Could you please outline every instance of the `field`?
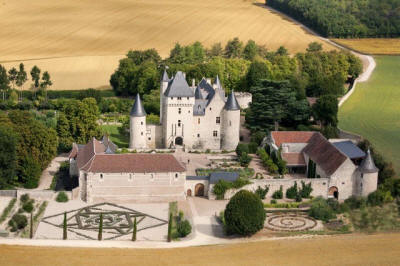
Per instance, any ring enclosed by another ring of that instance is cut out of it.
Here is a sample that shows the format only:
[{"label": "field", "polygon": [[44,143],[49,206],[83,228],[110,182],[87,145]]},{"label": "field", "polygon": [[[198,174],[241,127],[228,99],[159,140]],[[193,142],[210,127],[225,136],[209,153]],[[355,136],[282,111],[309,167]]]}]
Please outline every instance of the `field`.
[{"label": "field", "polygon": [[344,46],[363,53],[367,54],[380,55],[400,55],[400,38],[394,39],[384,39],[386,38],[378,39],[374,38],[372,39],[331,39],[335,42]]},{"label": "field", "polygon": [[347,235],[307,239],[281,240],[225,245],[167,249],[142,249],[64,248],[17,246],[8,246],[4,245],[0,247],[0,265],[133,265],[245,265],[398,265],[400,261],[400,245],[396,245],[400,240],[400,234],[381,234],[379,235]]},{"label": "field", "polygon": [[[119,0],[115,1],[103,0],[64,0],[54,1],[50,0],[20,1],[2,0],[0,14],[0,63],[9,68],[23,61],[29,70],[35,64],[43,70],[49,70],[54,82],[52,89],[61,89],[65,90],[103,87],[109,85],[109,77],[118,64],[118,60],[130,49],[141,49],[156,48],[162,56],[167,56],[175,43],[188,44],[198,40],[207,47],[216,42],[226,43],[231,38],[238,37],[244,41],[252,39],[260,44],[264,44],[270,49],[275,49],[284,44],[292,53],[305,50],[309,42],[319,40],[298,25],[265,8],[262,0],[211,0],[197,1],[175,0]],[[324,44],[325,48],[334,49],[328,44]]]},{"label": "field", "polygon": [[400,174],[400,119],[400,107],[399,103],[400,99],[400,67],[400,56],[375,56],[377,64],[376,68],[368,82],[358,84],[356,90],[348,100],[342,106],[339,111],[339,127],[344,130],[350,131],[361,135],[371,141],[376,149],[384,155],[388,160],[393,162],[396,171]]}]

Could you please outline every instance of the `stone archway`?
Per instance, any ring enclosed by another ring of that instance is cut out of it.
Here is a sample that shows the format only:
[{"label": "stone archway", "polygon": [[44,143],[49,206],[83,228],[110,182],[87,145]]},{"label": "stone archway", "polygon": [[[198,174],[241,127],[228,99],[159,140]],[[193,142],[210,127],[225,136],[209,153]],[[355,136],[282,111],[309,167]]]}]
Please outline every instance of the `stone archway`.
[{"label": "stone archway", "polygon": [[189,197],[193,196],[192,195],[192,191],[193,190],[189,189],[188,188],[186,196],[187,195]]},{"label": "stone archway", "polygon": [[332,198],[338,199],[339,195],[339,192],[337,187],[335,186],[333,186],[329,188],[328,195],[330,197],[334,197]]},{"label": "stone archway", "polygon": [[183,144],[183,138],[181,137],[176,137],[175,140],[175,145],[179,145],[182,146]]},{"label": "stone archway", "polygon": [[204,184],[199,183],[199,185],[198,183],[195,187],[195,196],[204,196]]}]

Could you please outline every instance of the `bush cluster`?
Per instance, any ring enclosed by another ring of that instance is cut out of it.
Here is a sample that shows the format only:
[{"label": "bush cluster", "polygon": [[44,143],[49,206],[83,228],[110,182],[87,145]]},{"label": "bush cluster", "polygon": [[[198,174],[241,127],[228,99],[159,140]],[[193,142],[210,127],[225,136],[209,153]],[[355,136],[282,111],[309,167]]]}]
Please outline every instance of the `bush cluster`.
[{"label": "bush cluster", "polygon": [[283,188],[284,187],[280,186],[280,189],[274,192],[272,196],[273,199],[282,199],[283,197]]},{"label": "bush cluster", "polygon": [[267,185],[263,188],[260,186],[258,186],[258,187],[255,191],[254,193],[262,199],[262,200],[265,199],[266,196],[269,190],[269,186]]},{"label": "bush cluster", "polygon": [[331,207],[327,202],[326,200],[321,197],[317,197],[312,201],[310,209],[308,213],[309,215],[310,216],[316,219],[321,220],[325,222],[327,222],[331,219],[335,218],[336,216],[334,211]]},{"label": "bush cluster", "polygon": [[15,213],[9,221],[8,224],[11,228],[11,231],[14,232],[18,230],[22,229],[26,227],[28,222],[27,219],[28,218],[24,215],[20,214],[17,213],[16,215]]},{"label": "bush cluster", "polygon": [[260,148],[259,150],[258,148],[257,154],[260,158],[264,166],[265,167],[266,167],[271,174],[277,174],[279,169],[278,168],[278,167],[273,161],[268,154],[265,149]]},{"label": "bush cluster", "polygon": [[239,160],[239,162],[242,167],[248,167],[248,166],[250,163],[252,159],[246,152],[244,152],[240,155]]},{"label": "bush cluster", "polygon": [[245,190],[241,190],[234,195],[229,202],[226,207],[224,214],[226,226],[226,230],[228,234],[237,234],[241,235],[248,236],[252,235],[260,230],[264,227],[264,223],[266,218],[266,213],[262,202],[260,198],[253,193]]},{"label": "bush cluster", "polygon": [[56,198],[56,201],[59,202],[68,202],[68,200],[69,200],[67,195],[64,191],[60,191],[62,192],[59,192]]},{"label": "bush cluster", "polygon": [[250,154],[254,154],[256,153],[258,148],[258,144],[255,142],[254,142],[247,143],[239,143],[236,148],[236,153],[239,157],[244,153]]}]

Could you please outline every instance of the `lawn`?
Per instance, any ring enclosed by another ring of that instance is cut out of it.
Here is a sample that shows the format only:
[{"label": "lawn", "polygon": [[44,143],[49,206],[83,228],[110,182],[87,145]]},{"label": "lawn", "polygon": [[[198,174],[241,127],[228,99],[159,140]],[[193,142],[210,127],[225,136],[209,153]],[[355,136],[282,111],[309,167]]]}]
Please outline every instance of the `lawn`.
[{"label": "lawn", "polygon": [[117,125],[102,125],[101,128],[103,132],[103,133],[107,133],[111,140],[120,148],[128,148],[129,146],[129,135],[121,135],[118,129],[120,127]]},{"label": "lawn", "polygon": [[[300,26],[276,13],[266,9],[263,0],[213,0],[195,1],[173,0],[121,0],[117,1],[103,0],[57,0],[37,0],[33,1],[23,0],[14,1],[5,0],[1,2],[0,16],[0,63],[9,68],[18,64],[22,60],[29,70],[36,64],[43,70],[49,71],[53,81],[52,89],[65,90],[103,87],[109,84],[110,75],[118,65],[118,61],[130,49],[143,49],[156,48],[164,58],[176,42],[187,44],[200,41],[207,47],[216,42],[225,43],[236,36],[245,41],[252,39],[273,51],[283,44],[293,53],[305,50],[308,44],[319,39],[306,31]],[[334,49],[330,44],[324,44],[326,48]],[[26,88],[28,90],[31,82],[27,82]]]},{"label": "lawn", "polygon": [[332,39],[333,41],[342,45],[350,48],[357,51],[368,54],[385,55],[400,55],[400,38],[387,39],[383,38],[380,39],[374,38],[370,39]]},{"label": "lawn", "polygon": [[387,159],[393,162],[396,171],[400,174],[400,81],[400,56],[376,56],[377,67],[368,82],[358,84],[356,90],[348,100],[342,106],[339,111],[339,127],[344,130],[350,131],[361,135],[371,141],[377,150]]}]

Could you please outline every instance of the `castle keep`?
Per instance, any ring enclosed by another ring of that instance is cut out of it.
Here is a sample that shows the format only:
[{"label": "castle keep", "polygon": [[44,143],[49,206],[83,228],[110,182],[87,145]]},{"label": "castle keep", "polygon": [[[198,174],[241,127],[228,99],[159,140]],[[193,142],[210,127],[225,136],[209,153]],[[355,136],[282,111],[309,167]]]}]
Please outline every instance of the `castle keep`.
[{"label": "castle keep", "polygon": [[203,78],[197,86],[190,87],[185,78],[185,74],[180,71],[176,73],[175,77],[169,78],[165,70],[164,72],[160,87],[160,125],[146,125],[146,114],[139,95],[136,96],[135,102],[130,114],[130,148],[138,150],[160,148],[174,148],[177,146],[182,146],[188,149],[234,150],[239,142],[240,116],[240,106],[233,91],[226,97],[218,75],[215,79],[212,85],[211,80]]}]

